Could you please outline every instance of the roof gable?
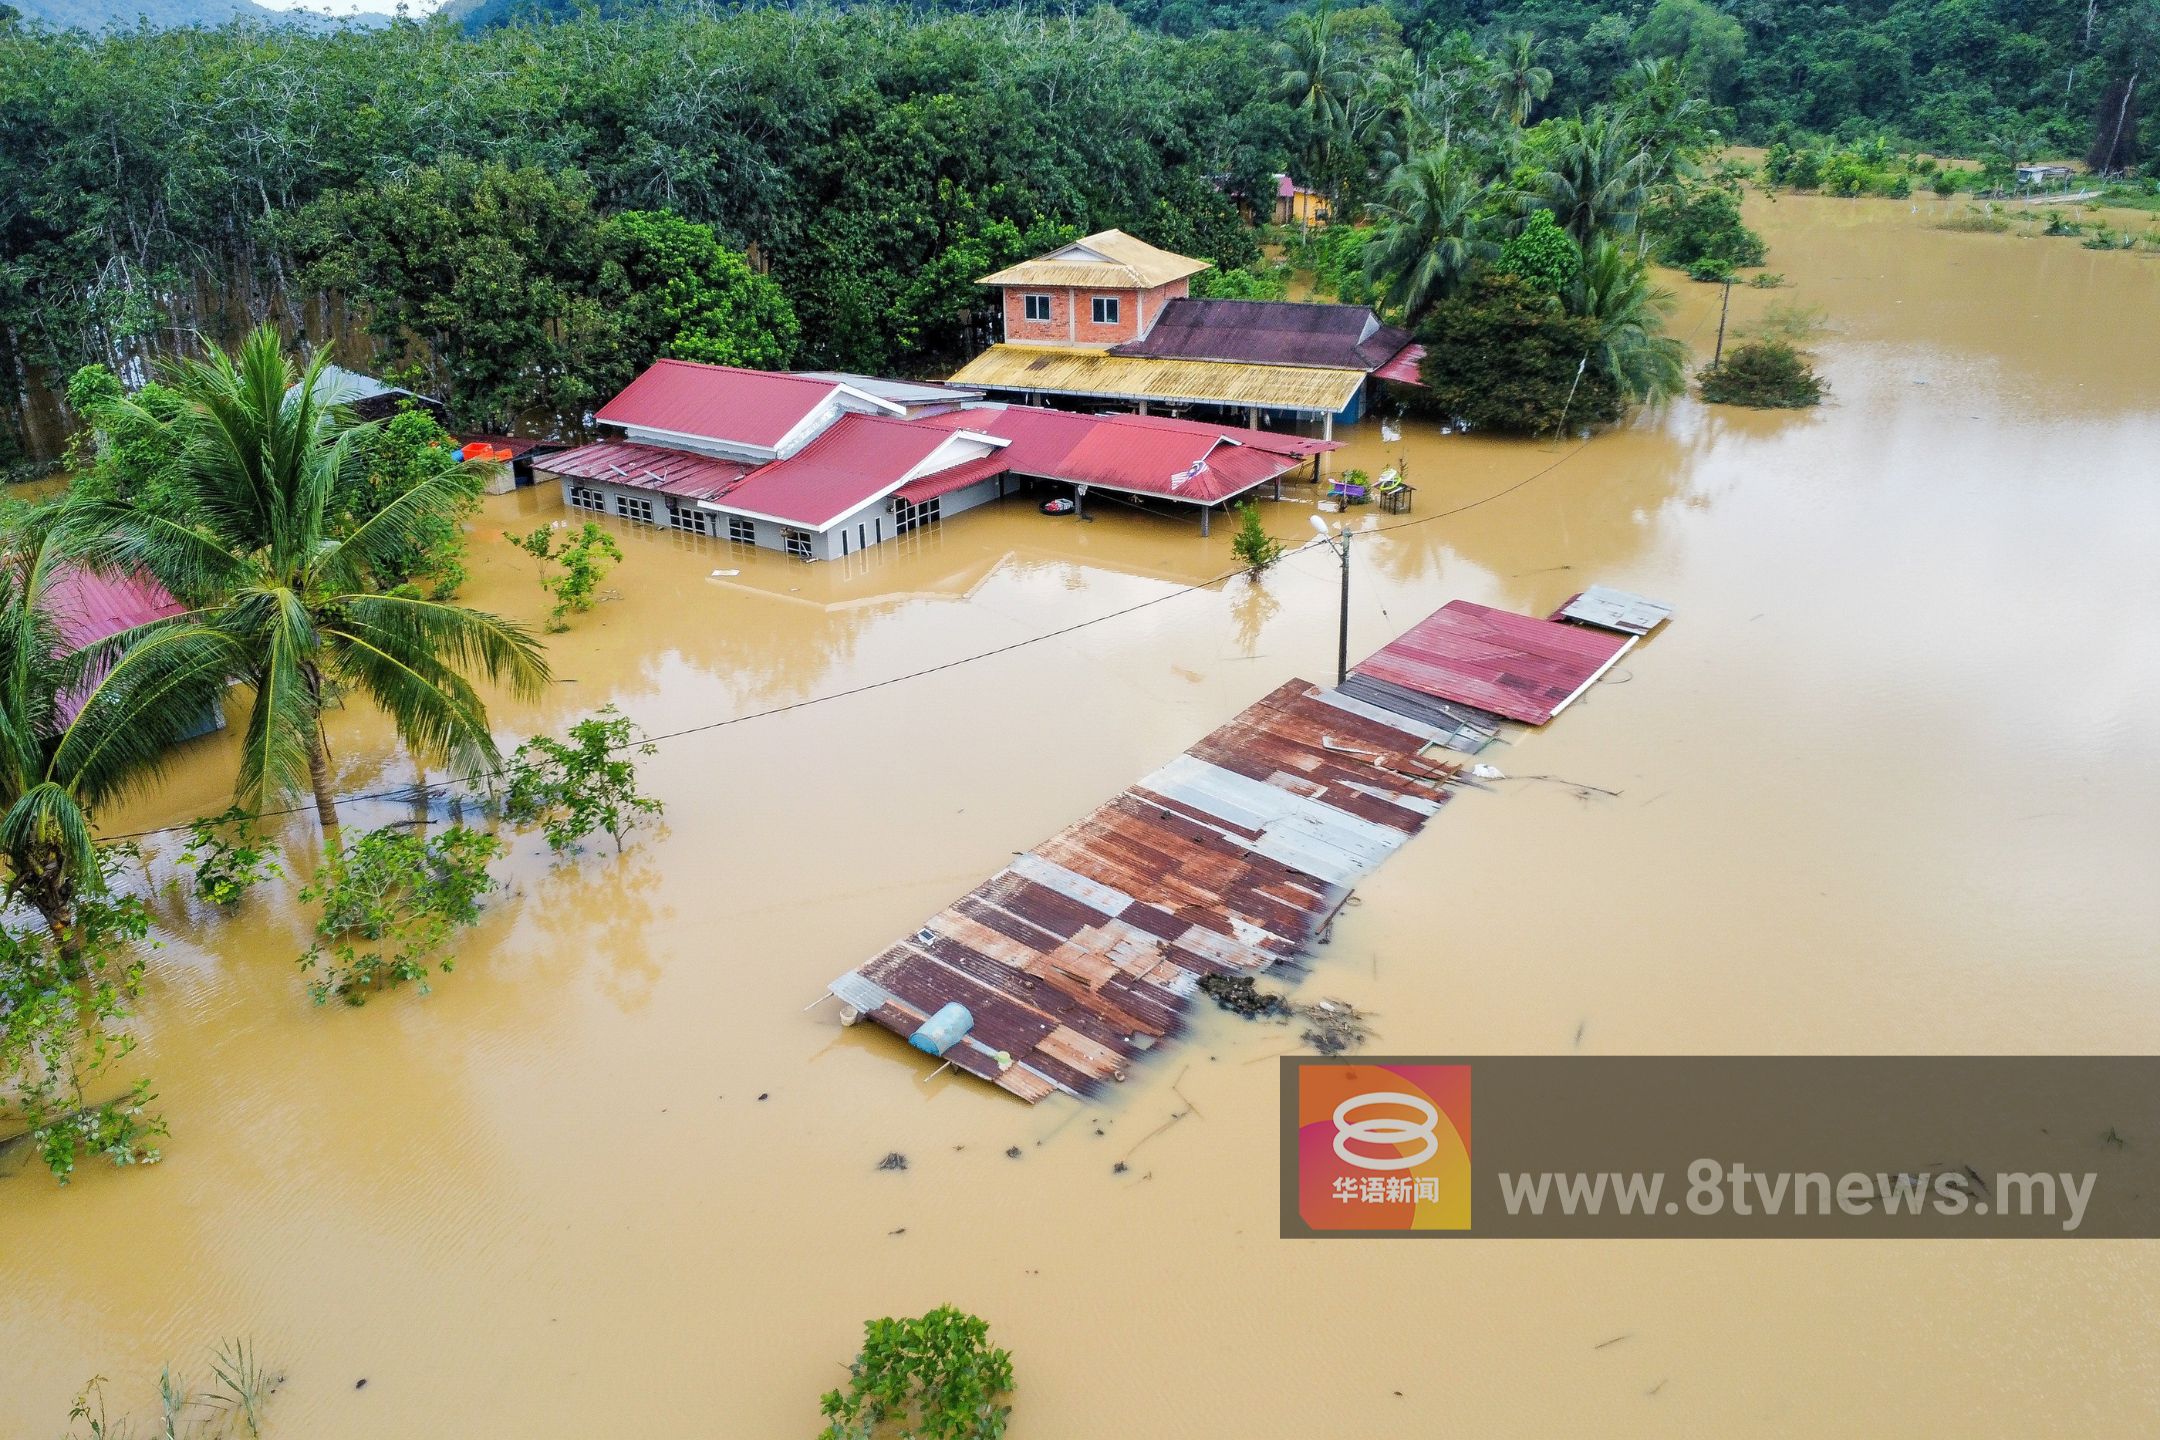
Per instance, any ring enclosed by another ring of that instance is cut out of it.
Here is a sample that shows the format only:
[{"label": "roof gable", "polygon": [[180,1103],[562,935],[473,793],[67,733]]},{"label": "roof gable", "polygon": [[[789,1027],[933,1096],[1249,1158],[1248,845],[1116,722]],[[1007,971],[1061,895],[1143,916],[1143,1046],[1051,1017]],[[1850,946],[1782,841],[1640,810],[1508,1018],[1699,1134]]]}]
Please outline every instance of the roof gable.
[{"label": "roof gable", "polygon": [[596,419],[603,423],[767,451],[775,450],[822,404],[839,393],[857,397],[867,407],[898,411],[892,402],[857,391],[839,380],[667,359],[657,361],[596,412]]},{"label": "roof gable", "polygon": [[939,448],[956,438],[950,428],[853,413],[844,415],[794,455],[757,468],[718,499],[724,508],[818,531],[905,483]]},{"label": "roof gable", "polygon": [[1096,233],[978,280],[984,285],[1031,285],[1147,289],[1167,284],[1211,267],[1211,262],[1170,253],[1116,229]]}]

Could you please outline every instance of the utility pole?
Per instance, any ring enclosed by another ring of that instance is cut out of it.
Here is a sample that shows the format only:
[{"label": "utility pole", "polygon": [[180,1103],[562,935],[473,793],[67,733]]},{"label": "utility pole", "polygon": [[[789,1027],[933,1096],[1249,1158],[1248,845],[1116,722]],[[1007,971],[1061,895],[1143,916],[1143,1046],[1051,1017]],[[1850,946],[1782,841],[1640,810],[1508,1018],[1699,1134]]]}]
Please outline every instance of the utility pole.
[{"label": "utility pole", "polygon": [[1350,571],[1350,534],[1345,527],[1331,532],[1325,520],[1317,515],[1310,518],[1312,524],[1339,560],[1341,569],[1341,582],[1338,639],[1338,686],[1346,682],[1348,666]]},{"label": "utility pole", "polygon": [[1719,326],[1712,369],[1717,369],[1721,361],[1723,343],[1725,336],[1732,281],[1728,275],[1724,283]]}]

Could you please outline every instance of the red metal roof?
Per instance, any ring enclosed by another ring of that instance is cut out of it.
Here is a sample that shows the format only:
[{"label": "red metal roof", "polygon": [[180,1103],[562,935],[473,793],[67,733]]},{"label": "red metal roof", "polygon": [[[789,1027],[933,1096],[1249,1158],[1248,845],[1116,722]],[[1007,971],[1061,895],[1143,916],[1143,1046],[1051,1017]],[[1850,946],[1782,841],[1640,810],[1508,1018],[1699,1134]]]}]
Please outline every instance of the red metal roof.
[{"label": "red metal roof", "polygon": [[1396,354],[1372,373],[1377,378],[1404,384],[1423,385],[1419,367],[1426,353],[1426,347],[1414,343],[1405,346]]},{"label": "red metal roof", "polygon": [[819,530],[871,500],[898,487],[904,476],[952,438],[950,430],[916,422],[850,413],[841,417],[794,456],[762,465],[725,494],[725,507]]},{"label": "red metal roof", "polygon": [[1633,637],[1520,615],[1457,599],[1355,667],[1353,672],[1444,700],[1475,706],[1529,724],[1544,724],[1635,641]]},{"label": "red metal roof", "polygon": [[948,494],[976,483],[1008,472],[1012,468],[1001,450],[979,459],[968,461],[910,481],[894,492],[896,497],[916,504]]},{"label": "red metal roof", "polygon": [[601,423],[655,430],[772,449],[839,387],[836,381],[669,359],[658,360],[595,414]]},{"label": "red metal roof", "polygon": [[746,463],[718,459],[667,448],[620,441],[602,441],[540,459],[536,467],[552,474],[662,492],[688,499],[711,499],[725,493],[757,467]]},{"label": "red metal roof", "polygon": [[916,424],[977,431],[1010,440],[1001,457],[1010,471],[1054,480],[1201,504],[1218,503],[1286,473],[1317,449],[1334,449],[1333,443],[1164,417],[1098,416],[1027,406],[983,406],[926,418]]},{"label": "red metal roof", "polygon": [[51,616],[63,642],[71,650],[80,649],[127,630],[183,613],[186,607],[155,580],[142,574],[106,575],[71,566],[59,566],[50,574],[43,592],[43,608]]}]

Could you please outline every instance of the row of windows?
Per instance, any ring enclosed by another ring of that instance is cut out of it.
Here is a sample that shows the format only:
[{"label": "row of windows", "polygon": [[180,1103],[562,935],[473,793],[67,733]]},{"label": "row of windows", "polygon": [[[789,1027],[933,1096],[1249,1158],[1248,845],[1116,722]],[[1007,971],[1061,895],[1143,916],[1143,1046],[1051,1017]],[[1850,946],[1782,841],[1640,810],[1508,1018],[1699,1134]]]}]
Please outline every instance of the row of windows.
[{"label": "row of windows", "polygon": [[903,499],[895,498],[894,511],[896,535],[905,535],[923,525],[937,521],[940,517],[940,498],[933,497],[919,504],[913,504]]},{"label": "row of windows", "polygon": [[[669,523],[677,530],[704,536],[712,534],[710,514],[690,506],[672,510]],[[934,499],[919,507],[898,502],[899,534],[938,517],[938,502]],[[652,500],[620,495],[615,497],[615,514],[651,525],[655,519]],[[803,558],[815,557],[814,532],[783,526],[781,536],[786,553]],[[607,511],[607,497],[600,491],[575,485],[568,490],[568,503],[573,507],[603,513]],[[743,516],[727,516],[727,537],[732,541],[753,545],[758,541],[755,522]]]},{"label": "row of windows", "polygon": [[814,558],[813,546],[814,538],[811,532],[784,526],[781,531],[786,553],[804,558]]},{"label": "row of windows", "polygon": [[[1092,301],[1092,322],[1099,325],[1113,325],[1119,323],[1120,299],[1114,296],[1093,296]],[[1052,297],[1048,294],[1024,294],[1024,319],[1031,322],[1049,322],[1052,318]]]},{"label": "row of windows", "polygon": [[671,522],[677,530],[704,536],[710,535],[710,519],[707,512],[693,508],[676,508],[671,513]]},{"label": "row of windows", "polygon": [[623,517],[649,524],[653,522],[653,506],[651,500],[622,496],[616,498],[617,513]]},{"label": "row of windows", "polygon": [[604,513],[606,509],[605,497],[598,491],[584,487],[572,486],[568,493],[568,504],[572,507]]}]

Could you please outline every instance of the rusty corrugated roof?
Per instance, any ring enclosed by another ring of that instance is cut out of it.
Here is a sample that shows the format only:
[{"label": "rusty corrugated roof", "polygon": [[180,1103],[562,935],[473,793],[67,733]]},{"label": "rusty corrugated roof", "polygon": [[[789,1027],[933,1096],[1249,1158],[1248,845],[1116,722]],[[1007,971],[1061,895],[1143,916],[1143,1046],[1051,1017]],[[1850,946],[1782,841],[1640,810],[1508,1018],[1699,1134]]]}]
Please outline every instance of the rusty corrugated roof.
[{"label": "rusty corrugated roof", "polygon": [[1528,724],[1545,724],[1635,641],[1632,637],[1502,611],[1468,601],[1454,600],[1355,667],[1353,672],[1444,700],[1474,706]]},{"label": "rusty corrugated roof", "polygon": [[1029,852],[860,968],[832,982],[831,993],[904,1039],[948,1001],[964,1003],[975,1018],[971,1032],[943,1054],[946,1060],[1031,1102],[1060,1091],[1081,1096],[1123,1076],[1137,1057],[1180,1031],[1202,975],[1255,973],[1305,949],[1324,930],[1355,881],[1408,839],[1439,808],[1454,767],[1420,758],[1438,732],[1301,681],[1292,680],[1085,818]]},{"label": "rusty corrugated roof", "polygon": [[1206,360],[1374,371],[1410,343],[1409,333],[1382,323],[1369,307],[1328,302],[1181,298],[1168,302],[1142,338],[1110,347],[1115,356]]},{"label": "rusty corrugated roof", "polygon": [[1089,347],[1003,344],[990,347],[950,377],[952,383],[996,390],[1039,392],[1136,402],[1146,400],[1183,404],[1206,404],[1300,411],[1313,414],[1339,414],[1356,395],[1367,375],[1361,370],[1120,356]]},{"label": "rusty corrugated roof", "polygon": [[752,464],[715,458],[663,447],[609,439],[535,460],[536,468],[552,475],[651,490],[690,499],[710,499],[727,492],[755,468]]}]

